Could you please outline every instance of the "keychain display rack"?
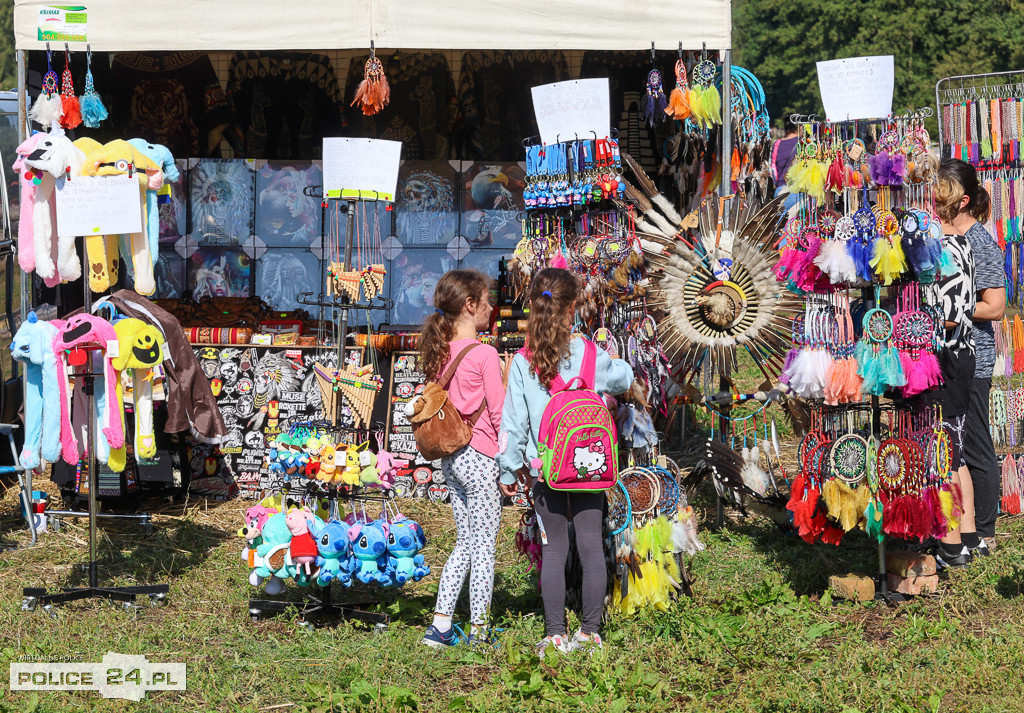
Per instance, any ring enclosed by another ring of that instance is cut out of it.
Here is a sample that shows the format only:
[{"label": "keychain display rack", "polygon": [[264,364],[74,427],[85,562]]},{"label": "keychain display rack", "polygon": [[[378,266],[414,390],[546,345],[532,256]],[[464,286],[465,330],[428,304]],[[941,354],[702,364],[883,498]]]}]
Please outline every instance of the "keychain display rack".
[{"label": "keychain display rack", "polygon": [[[373,278],[360,263],[361,277],[346,289],[342,280],[337,280],[331,294],[304,292],[298,294],[299,304],[319,308],[321,320],[328,312],[336,323],[337,371],[334,376],[333,390],[340,392],[332,410],[327,405],[326,421],[319,425],[336,437],[350,436],[354,433],[369,433],[372,429],[372,406],[379,391],[367,387],[354,376],[345,372],[345,351],[350,333],[350,314],[352,310],[368,313],[377,310],[391,310],[395,303],[364,282]],[[320,626],[343,620],[356,620],[381,628],[387,627],[388,614],[366,611],[369,602],[339,604],[334,601],[334,579],[321,587],[315,579],[310,587],[301,587],[301,600],[250,598],[248,610],[252,620],[257,621],[268,615],[297,612],[302,626]],[[359,203],[376,203],[376,197],[361,197],[359,201],[347,198],[325,197],[321,186],[306,186],[303,191],[305,195],[321,199],[326,222],[328,213],[333,212],[332,235],[340,233],[337,215],[344,212],[346,218],[344,246],[325,246],[324,260],[330,260],[336,250],[341,260],[333,264],[328,280],[334,280],[334,270],[343,275],[352,272],[357,208]],[[371,493],[360,487],[352,488],[328,486],[311,479],[301,491],[293,490],[289,481],[281,489],[282,507],[295,496],[305,501],[327,501],[329,512],[336,516],[338,502],[360,503],[364,508],[367,502],[379,502],[384,508],[387,497],[382,493]],[[342,413],[343,400],[348,399],[357,413],[354,427],[345,425]],[[362,303],[357,299],[361,289],[367,298]]]}]

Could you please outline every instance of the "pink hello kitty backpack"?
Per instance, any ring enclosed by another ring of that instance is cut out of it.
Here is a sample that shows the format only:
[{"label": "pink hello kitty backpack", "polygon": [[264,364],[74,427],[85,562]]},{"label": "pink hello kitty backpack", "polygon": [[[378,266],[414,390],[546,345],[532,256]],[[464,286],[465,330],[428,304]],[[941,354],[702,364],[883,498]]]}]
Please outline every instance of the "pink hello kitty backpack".
[{"label": "pink hello kitty backpack", "polygon": [[594,391],[596,366],[596,345],[584,339],[585,347],[580,374],[567,383],[557,374],[553,380],[549,391],[551,398],[543,413],[539,431],[538,451],[540,464],[535,461],[532,465],[540,470],[543,481],[553,490],[589,492],[608,490],[617,483],[617,439],[614,419],[601,396]]}]

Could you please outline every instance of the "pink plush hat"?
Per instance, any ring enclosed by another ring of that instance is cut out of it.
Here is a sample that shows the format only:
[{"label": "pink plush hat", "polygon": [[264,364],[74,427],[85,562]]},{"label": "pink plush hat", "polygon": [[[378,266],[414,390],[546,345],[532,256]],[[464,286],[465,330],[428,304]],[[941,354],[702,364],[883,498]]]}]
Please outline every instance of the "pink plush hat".
[{"label": "pink plush hat", "polygon": [[108,322],[92,314],[76,314],[67,320],[63,329],[54,337],[53,348],[57,358],[58,380],[61,403],[61,437],[64,461],[73,465],[79,461],[79,449],[70,418],[70,398],[66,373],[66,352],[79,347],[95,347],[104,351],[104,369],[106,408],[106,422],[101,429],[112,450],[124,446],[124,434],[121,416],[121,407],[116,398],[116,387],[119,376],[112,363],[112,357],[106,352],[109,342],[117,342],[116,332]]}]

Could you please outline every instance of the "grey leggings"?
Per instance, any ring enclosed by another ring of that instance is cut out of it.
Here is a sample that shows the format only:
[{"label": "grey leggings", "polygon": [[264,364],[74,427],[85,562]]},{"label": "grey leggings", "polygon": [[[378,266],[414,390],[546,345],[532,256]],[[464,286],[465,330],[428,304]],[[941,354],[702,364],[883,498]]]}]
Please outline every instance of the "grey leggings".
[{"label": "grey leggings", "polygon": [[603,545],[603,517],[604,493],[567,493],[563,491],[554,491],[539,481],[533,488],[534,504],[547,541],[542,545],[541,590],[545,612],[546,636],[566,635],[565,599],[566,595],[565,571],[569,548],[569,539],[567,514],[571,508],[576,544],[583,570],[582,602],[583,606],[581,628],[585,635],[599,632],[607,586],[607,573]]}]

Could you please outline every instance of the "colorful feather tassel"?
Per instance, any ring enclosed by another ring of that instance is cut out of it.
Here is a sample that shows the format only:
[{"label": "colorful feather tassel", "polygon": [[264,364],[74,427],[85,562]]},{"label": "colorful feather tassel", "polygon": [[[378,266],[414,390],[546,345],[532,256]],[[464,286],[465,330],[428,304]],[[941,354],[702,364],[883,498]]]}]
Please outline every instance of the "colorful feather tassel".
[{"label": "colorful feather tassel", "polygon": [[885,237],[881,237],[875,240],[873,248],[873,256],[870,263],[875,273],[882,281],[884,285],[889,286],[905,272],[907,267],[903,249],[899,242]]},{"label": "colorful feather tassel", "polygon": [[80,99],[80,107],[83,124],[89,128],[98,128],[101,122],[108,118],[108,112],[102,101],[100,95],[96,92],[91,68],[87,68],[85,84],[85,90]]},{"label": "colorful feather tassel", "polygon": [[82,118],[80,104],[74,90],[74,84],[69,65],[69,59],[66,53],[66,65],[62,74],[61,89],[62,116],[60,120],[60,126],[66,129],[73,129],[78,127],[82,122]]}]

